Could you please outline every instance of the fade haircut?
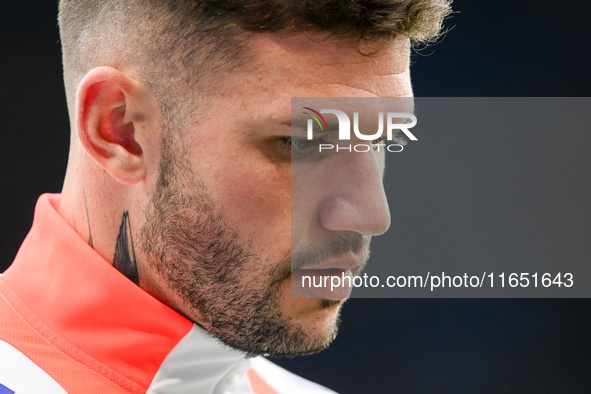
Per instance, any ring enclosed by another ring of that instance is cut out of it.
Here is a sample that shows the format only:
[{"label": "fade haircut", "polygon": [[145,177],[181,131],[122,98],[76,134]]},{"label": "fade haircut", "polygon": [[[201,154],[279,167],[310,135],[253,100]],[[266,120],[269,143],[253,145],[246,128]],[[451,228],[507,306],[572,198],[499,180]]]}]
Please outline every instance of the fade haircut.
[{"label": "fade haircut", "polygon": [[451,0],[99,0],[59,0],[59,22],[67,97],[70,114],[74,114],[74,105],[77,86],[84,75],[94,67],[108,66],[131,71],[141,80],[153,88],[164,112],[172,103],[166,103],[166,91],[172,88],[178,91],[179,87],[198,86],[201,80],[215,78],[214,69],[237,67],[249,57],[243,44],[250,34],[264,32],[287,35],[303,32],[322,33],[358,47],[363,40],[386,44],[399,35],[404,35],[414,42],[428,42],[438,35],[444,18],[449,14]]}]

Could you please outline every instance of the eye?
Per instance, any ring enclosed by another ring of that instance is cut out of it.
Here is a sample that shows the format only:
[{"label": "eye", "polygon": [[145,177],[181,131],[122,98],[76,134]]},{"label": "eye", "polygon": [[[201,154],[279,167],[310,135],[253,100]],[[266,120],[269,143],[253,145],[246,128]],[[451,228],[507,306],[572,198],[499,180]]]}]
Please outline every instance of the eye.
[{"label": "eye", "polygon": [[319,143],[324,140],[318,139],[309,140],[307,139],[290,137],[290,142],[292,150],[300,150],[300,151],[313,148],[313,147],[317,147]]},{"label": "eye", "polygon": [[279,137],[279,143],[283,151],[291,156],[292,160],[293,159],[299,158],[311,155],[318,152],[318,148],[320,144],[326,143],[325,139],[315,139],[309,140],[305,138],[289,137]]}]

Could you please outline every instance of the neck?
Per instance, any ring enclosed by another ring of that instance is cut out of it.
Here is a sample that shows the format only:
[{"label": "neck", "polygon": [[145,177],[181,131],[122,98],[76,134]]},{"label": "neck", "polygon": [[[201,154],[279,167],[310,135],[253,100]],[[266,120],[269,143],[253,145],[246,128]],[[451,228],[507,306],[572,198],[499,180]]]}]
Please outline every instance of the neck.
[{"label": "neck", "polygon": [[134,232],[137,228],[138,218],[137,209],[130,204],[128,196],[133,186],[122,185],[94,163],[87,160],[80,160],[73,166],[69,166],[62,191],[62,199],[59,208],[59,213],[82,238],[109,263],[114,265],[117,269],[135,283],[139,284],[135,255]]}]

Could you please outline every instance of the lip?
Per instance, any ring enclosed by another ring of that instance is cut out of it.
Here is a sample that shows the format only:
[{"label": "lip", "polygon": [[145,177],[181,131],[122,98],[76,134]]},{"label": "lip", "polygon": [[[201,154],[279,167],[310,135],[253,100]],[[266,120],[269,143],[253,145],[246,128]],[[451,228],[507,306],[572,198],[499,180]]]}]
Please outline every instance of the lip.
[{"label": "lip", "polygon": [[[351,281],[345,281],[344,277],[352,278],[357,275],[366,259],[365,254],[356,255],[351,253],[334,258],[326,260],[319,264],[309,265],[300,267],[292,271],[292,296],[299,298],[320,298],[338,300],[343,300],[349,297],[352,290]],[[333,276],[335,281],[341,278],[340,285],[333,287]],[[308,278],[308,285],[304,285],[304,277]],[[321,281],[323,282],[323,286],[317,286]]]},{"label": "lip", "polygon": [[[350,296],[352,289],[352,280],[353,275],[351,270],[334,269],[326,270],[311,270],[301,269],[293,272],[291,285],[292,296],[296,298],[318,298],[336,300],[344,300]],[[348,281],[343,279],[349,277]]]},{"label": "lip", "polygon": [[338,257],[326,260],[319,264],[309,265],[305,265],[292,270],[294,271],[307,270],[329,270],[333,269],[338,270],[344,270],[357,271],[360,266],[366,259],[365,254],[356,255],[352,253],[348,253]]}]

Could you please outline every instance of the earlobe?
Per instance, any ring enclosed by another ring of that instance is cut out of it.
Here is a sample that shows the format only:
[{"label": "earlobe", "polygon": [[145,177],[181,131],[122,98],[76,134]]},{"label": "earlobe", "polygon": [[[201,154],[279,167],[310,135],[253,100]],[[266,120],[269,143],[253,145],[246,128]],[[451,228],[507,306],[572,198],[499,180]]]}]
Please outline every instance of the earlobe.
[{"label": "earlobe", "polygon": [[144,96],[148,94],[136,81],[118,70],[108,67],[100,67],[92,70],[84,77],[79,86],[77,100],[77,130],[80,141],[85,150],[93,160],[119,182],[123,184],[135,184],[143,179],[146,171],[144,150],[141,145],[147,143],[148,138],[137,131],[141,130],[145,135],[146,123],[150,122],[151,117],[145,115],[151,110],[142,106],[146,101]]}]

